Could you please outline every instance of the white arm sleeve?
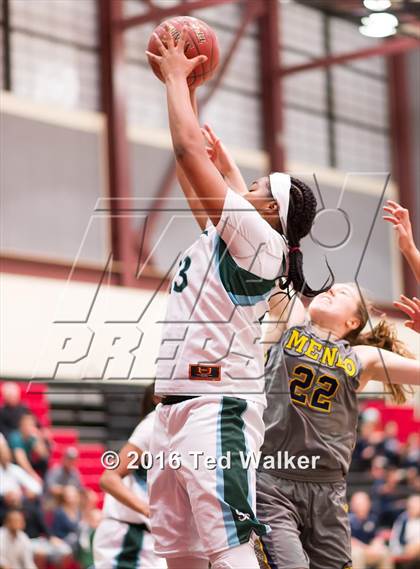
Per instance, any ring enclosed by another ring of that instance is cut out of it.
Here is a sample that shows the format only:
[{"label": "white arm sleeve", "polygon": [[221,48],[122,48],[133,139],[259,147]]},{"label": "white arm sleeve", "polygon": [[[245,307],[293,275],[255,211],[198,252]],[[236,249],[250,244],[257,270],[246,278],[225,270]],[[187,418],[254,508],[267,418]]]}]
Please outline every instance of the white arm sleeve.
[{"label": "white arm sleeve", "polygon": [[264,279],[273,280],[284,274],[288,249],[286,241],[259,213],[244,197],[228,189],[225,200],[222,214],[216,229],[220,236],[226,244],[229,252],[240,267]]},{"label": "white arm sleeve", "polygon": [[152,411],[139,423],[131,435],[128,441],[135,446],[140,450],[144,451],[148,451],[149,449],[153,428],[155,415],[155,411]]}]

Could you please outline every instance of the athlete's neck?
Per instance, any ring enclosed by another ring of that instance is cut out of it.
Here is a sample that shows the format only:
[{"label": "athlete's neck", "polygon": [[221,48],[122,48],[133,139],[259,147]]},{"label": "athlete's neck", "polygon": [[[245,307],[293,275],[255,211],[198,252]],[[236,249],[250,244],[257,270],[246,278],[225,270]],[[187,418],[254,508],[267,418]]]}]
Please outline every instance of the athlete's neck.
[{"label": "athlete's neck", "polygon": [[340,335],[330,328],[325,328],[311,321],[310,322],[310,326],[311,328],[318,337],[325,340],[329,340],[336,341],[340,339]]}]

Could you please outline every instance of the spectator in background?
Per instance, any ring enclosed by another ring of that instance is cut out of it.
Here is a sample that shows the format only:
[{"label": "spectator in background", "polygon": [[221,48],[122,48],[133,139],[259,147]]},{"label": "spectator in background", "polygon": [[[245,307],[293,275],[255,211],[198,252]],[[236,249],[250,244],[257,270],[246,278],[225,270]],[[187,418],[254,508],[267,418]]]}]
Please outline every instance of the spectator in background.
[{"label": "spectator in background", "polygon": [[386,477],[386,468],[388,464],[386,458],[382,456],[378,456],[373,459],[371,466],[370,473],[372,480],[373,486],[374,488],[384,482]]},{"label": "spectator in background", "polygon": [[379,456],[385,457],[388,464],[399,466],[400,460],[401,445],[398,439],[398,424],[394,421],[390,421],[386,423],[383,429],[380,429],[375,421],[363,421],[360,427],[353,460],[358,469],[365,470],[369,468],[373,459]]},{"label": "spectator in background", "polygon": [[13,452],[16,463],[24,469],[29,474],[39,480],[42,480],[48,467],[49,451],[48,445],[42,435],[36,424],[34,416],[30,413],[23,414],[19,421],[18,430],[12,431],[9,436],[9,444]]},{"label": "spectator in background", "polygon": [[56,536],[52,535],[46,523],[44,513],[39,502],[25,500],[23,509],[26,523],[26,531],[31,543],[31,548],[38,566],[40,569],[48,564],[52,564],[55,569],[59,569],[66,565],[71,556],[72,552],[71,548],[67,543]]},{"label": "spectator in background", "polygon": [[6,508],[6,514],[9,509],[18,510],[22,512],[25,520],[25,531],[30,541],[30,547],[38,568],[42,569],[47,566],[47,563],[54,563],[54,569],[60,569],[62,565],[71,555],[71,548],[63,541],[56,537],[52,536],[47,526],[44,515],[40,498],[38,496],[26,497],[16,492],[9,491],[3,498],[3,503]]},{"label": "spectator in background", "polygon": [[403,447],[402,452],[402,466],[408,468],[412,467],[417,469],[417,471],[420,470],[420,434],[416,432],[409,434],[406,443]]},{"label": "spectator in background", "polygon": [[388,421],[384,426],[382,441],[378,444],[377,449],[377,453],[383,455],[388,459],[389,463],[393,465],[398,466],[400,461],[400,443],[398,439],[398,423],[395,421]]},{"label": "spectator in background", "polygon": [[78,455],[78,450],[74,447],[68,447],[65,452],[61,460],[61,463],[51,468],[46,475],[45,484],[48,495],[57,499],[61,498],[65,486],[73,486],[80,490],[82,489],[80,474],[76,466]]},{"label": "spectator in background", "polygon": [[411,494],[420,494],[420,435],[417,431],[409,435],[406,442],[402,448],[400,461],[401,465],[405,470],[406,483]]},{"label": "spectator in background", "polygon": [[27,406],[21,403],[21,391],[19,385],[13,382],[4,382],[1,387],[3,403],[0,409],[0,432],[4,434],[8,438],[11,432],[17,430],[21,417],[30,412]]},{"label": "spectator in background", "polygon": [[368,470],[371,464],[372,459],[375,457],[375,447],[374,440],[376,429],[376,422],[363,420],[363,415],[360,423],[359,432],[352,461],[362,470]]},{"label": "spectator in background", "polygon": [[407,569],[415,569],[419,567],[420,557],[420,495],[414,495],[407,500],[406,511],[399,516],[393,526],[390,541],[390,547],[393,554],[399,557],[399,565]]},{"label": "spectator in background", "polygon": [[4,521],[4,526],[0,528],[0,565],[2,569],[37,569],[33,557],[31,550],[30,541],[24,531],[25,527],[25,520],[22,511],[15,509],[10,509],[6,514]]},{"label": "spectator in background", "polygon": [[403,477],[403,473],[394,467],[388,467],[384,470],[386,478],[376,480],[373,485],[372,490],[373,510],[378,517],[378,521],[381,526],[390,528],[399,514],[404,510],[404,503],[403,499],[406,495],[405,490],[399,485]]},{"label": "spectator in background", "polygon": [[405,482],[407,485],[407,490],[409,494],[416,494],[420,493],[420,476],[417,468],[413,467],[409,467],[404,470],[403,471],[405,475]]},{"label": "spectator in background", "polygon": [[4,436],[0,432],[0,478],[1,482],[0,487],[0,495],[1,497],[10,492],[14,492],[20,495],[24,495],[28,497],[41,495],[42,491],[42,486],[37,476],[36,478],[27,473],[22,467],[12,462],[12,454],[10,449]]},{"label": "spectator in background", "polygon": [[363,569],[370,567],[380,569],[392,569],[393,565],[391,560],[391,556],[382,538],[377,535],[378,530],[377,517],[372,511],[370,498],[368,494],[364,492],[356,492],[353,496],[350,503],[350,515],[349,515],[352,539],[352,558],[354,566],[358,569]]},{"label": "spectator in background", "polygon": [[64,487],[61,496],[61,505],[54,510],[53,515],[53,519],[51,527],[52,534],[63,540],[72,548],[73,554],[77,554],[81,516],[80,507],[80,493],[78,489],[73,486],[69,485]]}]

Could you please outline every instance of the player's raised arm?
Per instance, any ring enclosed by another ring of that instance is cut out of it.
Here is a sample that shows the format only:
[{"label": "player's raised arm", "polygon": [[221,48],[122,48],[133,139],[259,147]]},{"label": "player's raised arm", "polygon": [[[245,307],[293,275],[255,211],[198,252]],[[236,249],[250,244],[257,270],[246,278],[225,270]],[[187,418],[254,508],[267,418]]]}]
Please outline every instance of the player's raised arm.
[{"label": "player's raised arm", "polygon": [[363,370],[361,377],[361,385],[359,390],[363,389],[367,382],[371,380],[375,380],[380,381],[386,384],[390,383],[395,384],[420,385],[420,365],[418,361],[414,359],[402,356],[393,352],[375,347],[359,345],[354,348],[362,364]]},{"label": "player's raised arm", "polygon": [[[178,181],[189,204],[191,210],[201,230],[204,230],[207,224],[208,216],[199,197],[197,195],[182,167],[178,161],[176,164],[176,173]],[[190,89],[190,99],[195,114],[198,118],[198,112],[195,89]]]},{"label": "player's raised arm", "polygon": [[296,294],[291,298],[283,291],[273,295],[269,300],[270,311],[265,316],[262,325],[263,334],[261,342],[266,353],[273,345],[279,341],[284,331],[294,325],[300,325],[304,323],[306,313],[302,302]]},{"label": "player's raised arm", "polygon": [[177,163],[176,168],[176,173],[178,181],[188,202],[190,208],[201,230],[205,230],[208,218],[207,213],[204,208],[201,201],[198,197],[188,179],[185,173],[179,163]]},{"label": "player's raised arm", "polygon": [[227,190],[227,186],[217,169],[208,156],[199,123],[192,105],[187,81],[187,77],[197,65],[204,62],[207,58],[201,55],[189,60],[184,53],[184,48],[186,40],[186,34],[184,29],[176,46],[169,32],[165,38],[167,47],[164,46],[160,39],[156,36],[161,56],[147,52],[148,56],[160,65],[160,69],[165,81],[167,96],[169,122],[175,156],[213,223],[217,225],[222,211]]}]

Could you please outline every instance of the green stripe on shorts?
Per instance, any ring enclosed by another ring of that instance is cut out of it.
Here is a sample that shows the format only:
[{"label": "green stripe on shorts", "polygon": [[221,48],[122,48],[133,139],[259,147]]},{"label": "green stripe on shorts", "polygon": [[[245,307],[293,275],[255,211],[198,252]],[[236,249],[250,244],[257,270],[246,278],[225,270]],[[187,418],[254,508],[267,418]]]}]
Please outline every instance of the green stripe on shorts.
[{"label": "green stripe on shorts", "polygon": [[235,524],[238,543],[245,543],[249,541],[252,529],[259,535],[267,533],[267,527],[258,521],[248,500],[249,491],[248,472],[243,466],[241,458],[241,453],[245,460],[247,453],[245,434],[245,424],[242,416],[248,406],[246,400],[229,397],[223,397],[221,415],[221,451],[223,456],[230,452],[231,458],[231,469],[223,469],[224,500],[229,506]]},{"label": "green stripe on shorts", "polygon": [[122,548],[116,559],[115,569],[137,569],[139,554],[142,548],[143,543],[144,529],[134,524],[133,525],[129,525],[123,541]]}]

